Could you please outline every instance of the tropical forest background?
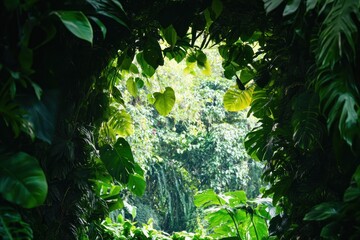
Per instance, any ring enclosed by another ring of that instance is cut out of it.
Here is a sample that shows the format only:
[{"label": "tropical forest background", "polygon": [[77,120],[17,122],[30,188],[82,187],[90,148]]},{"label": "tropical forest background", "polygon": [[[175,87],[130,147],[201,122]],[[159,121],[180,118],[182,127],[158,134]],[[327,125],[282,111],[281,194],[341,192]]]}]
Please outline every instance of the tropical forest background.
[{"label": "tropical forest background", "polygon": [[360,1],[354,0],[135,0],[67,0],[63,1],[21,0],[1,0],[0,51],[0,239],[307,239],[360,239],[360,100],[359,53]]}]

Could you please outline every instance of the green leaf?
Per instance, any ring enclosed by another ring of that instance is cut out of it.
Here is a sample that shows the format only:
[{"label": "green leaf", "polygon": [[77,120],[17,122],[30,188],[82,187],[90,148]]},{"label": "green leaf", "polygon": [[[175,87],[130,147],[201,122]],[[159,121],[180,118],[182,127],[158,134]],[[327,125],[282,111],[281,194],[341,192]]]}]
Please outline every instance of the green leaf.
[{"label": "green leaf", "polygon": [[130,174],[134,173],[135,164],[132,152],[130,146],[127,141],[123,138],[119,138],[116,143],[112,146],[107,144],[100,148],[100,157],[106,168],[111,176],[115,179],[123,183],[128,183],[129,178]]},{"label": "green leaf", "polygon": [[144,82],[141,78],[137,77],[136,76],[135,81],[136,87],[139,89],[143,87],[144,86]]},{"label": "green leaf", "polygon": [[312,150],[316,147],[319,147],[324,130],[324,128],[319,120],[320,116],[319,109],[319,98],[317,94],[313,93],[306,92],[297,95],[293,100],[292,104],[292,108],[294,111],[291,121],[293,129],[293,139],[295,143],[295,146],[307,151]]},{"label": "green leaf", "polygon": [[92,45],[93,41],[93,30],[91,25],[87,17],[80,11],[55,11],[57,12],[52,12],[57,16],[58,16],[67,29],[73,34],[77,37],[84,40],[90,42]]},{"label": "green leaf", "polygon": [[207,60],[207,56],[201,51],[197,51],[196,56],[196,61],[199,68],[205,68]]},{"label": "green leaf", "polygon": [[314,207],[305,215],[304,220],[308,220],[320,221],[333,217],[339,214],[339,209],[341,205],[340,203],[336,202],[324,202]]},{"label": "green leaf", "polygon": [[241,70],[240,77],[241,81],[244,85],[254,78],[255,74],[251,69],[247,68],[244,68],[246,69]]},{"label": "green leaf", "polygon": [[301,2],[301,0],[289,0],[283,12],[283,16],[287,16],[295,12],[298,8]]},{"label": "green leaf", "polygon": [[88,17],[95,22],[100,29],[102,33],[103,37],[104,40],[105,38],[107,33],[107,29],[106,27],[101,20],[96,17],[92,16]]},{"label": "green leaf", "polygon": [[358,166],[354,174],[353,173],[353,178],[358,187],[360,187],[360,166]]},{"label": "green leaf", "polygon": [[306,3],[306,12],[308,12],[314,9],[317,4],[318,0],[307,0]]},{"label": "green leaf", "polygon": [[142,69],[144,74],[148,77],[150,77],[154,75],[155,71],[155,69],[145,61],[143,52],[136,54],[136,59],[139,64],[140,65]]},{"label": "green leaf", "polygon": [[223,10],[223,5],[221,1],[219,0],[213,0],[211,6],[212,11],[215,13],[215,18],[214,20],[219,17]]},{"label": "green leaf", "polygon": [[46,199],[48,187],[44,173],[38,162],[38,160],[24,152],[20,152],[13,154],[6,154],[0,155],[0,193],[2,197],[8,201],[19,205],[25,208],[32,208],[41,205]]},{"label": "green leaf", "polygon": [[269,13],[278,7],[284,0],[262,0],[264,1],[264,6],[267,14],[268,13]]},{"label": "green leaf", "polygon": [[247,200],[246,194],[245,191],[235,191],[231,192],[227,192],[223,195],[231,197],[229,200],[229,206],[232,207],[236,207],[238,205],[242,204],[246,204]]},{"label": "green leaf", "polygon": [[251,101],[252,99],[252,95],[254,88],[255,87],[251,87],[245,90],[240,90],[236,87],[230,87],[226,92],[223,99],[225,110],[234,112],[243,110],[249,106],[250,106]]},{"label": "green leaf", "polygon": [[162,30],[162,34],[167,43],[173,47],[173,45],[174,47],[177,41],[177,33],[174,27],[172,26],[174,25],[169,25],[167,28],[163,29]]},{"label": "green leaf", "polygon": [[43,91],[39,85],[32,81],[30,81],[30,83],[34,90],[36,96],[38,100],[40,100],[42,95]]},{"label": "green leaf", "polygon": [[143,56],[145,61],[153,68],[156,69],[159,65],[163,65],[164,63],[164,61],[161,48],[159,44],[155,39],[151,38],[150,38],[146,41],[145,46],[143,52]]},{"label": "green leaf", "polygon": [[116,134],[121,137],[126,137],[131,135],[134,133],[133,122],[131,117],[129,113],[128,113],[124,110],[120,110],[110,118],[109,123],[109,125]]},{"label": "green leaf", "polygon": [[137,97],[138,95],[138,88],[134,78],[132,77],[128,78],[128,79],[126,83],[126,86],[128,90],[133,97]]},{"label": "green leaf", "polygon": [[166,87],[165,91],[163,93],[157,92],[156,91],[153,95],[155,99],[154,106],[159,113],[160,115],[164,116],[168,115],[171,111],[175,103],[176,97],[175,99],[175,94],[174,90],[170,87]]},{"label": "green leaf", "polygon": [[358,187],[350,187],[345,191],[344,196],[344,202],[347,202],[352,201],[356,199],[360,198],[360,188]]},{"label": "green leaf", "polygon": [[28,240],[33,239],[33,233],[31,228],[29,224],[25,223],[22,219],[20,214],[14,209],[9,207],[4,206],[0,206],[0,233],[1,239],[6,240]]},{"label": "green leaf", "polygon": [[211,189],[207,189],[209,190],[202,191],[198,193],[194,196],[194,203],[196,207],[200,207],[204,208],[215,205],[221,205],[221,203],[219,199],[217,194]]},{"label": "green leaf", "polygon": [[127,185],[129,190],[134,193],[134,194],[138,196],[142,196],[144,194],[146,187],[146,183],[144,178],[138,174],[130,174],[129,179],[129,181]]}]

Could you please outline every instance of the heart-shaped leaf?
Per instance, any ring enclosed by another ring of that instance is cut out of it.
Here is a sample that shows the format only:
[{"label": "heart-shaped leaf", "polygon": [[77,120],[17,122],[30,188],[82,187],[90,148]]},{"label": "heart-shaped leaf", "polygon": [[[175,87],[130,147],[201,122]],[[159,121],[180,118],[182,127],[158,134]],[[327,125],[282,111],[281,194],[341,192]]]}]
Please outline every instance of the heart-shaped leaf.
[{"label": "heart-shaped leaf", "polygon": [[174,90],[170,87],[166,87],[166,89],[163,93],[157,92],[156,91],[153,95],[155,99],[154,105],[156,109],[159,113],[160,115],[164,116],[168,115],[171,111],[175,103],[176,97],[175,99],[175,94]]}]

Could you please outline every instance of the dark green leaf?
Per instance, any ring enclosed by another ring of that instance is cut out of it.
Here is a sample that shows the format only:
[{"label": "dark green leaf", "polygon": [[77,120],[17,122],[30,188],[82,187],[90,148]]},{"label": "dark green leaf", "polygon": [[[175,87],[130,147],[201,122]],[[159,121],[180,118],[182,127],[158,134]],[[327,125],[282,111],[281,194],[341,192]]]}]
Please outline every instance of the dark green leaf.
[{"label": "dark green leaf", "polygon": [[142,69],[144,74],[148,77],[149,77],[153,76],[155,72],[154,68],[147,63],[144,59],[144,54],[141,52],[136,55],[137,62],[138,62]]},{"label": "dark green leaf", "polygon": [[164,116],[168,115],[171,111],[175,103],[176,97],[175,99],[175,94],[174,90],[170,87],[166,87],[165,91],[163,93],[157,92],[156,91],[153,95],[155,99],[154,106],[159,113],[160,115]]},{"label": "dark green leaf", "polygon": [[283,15],[284,16],[290,15],[291,14],[295,12],[298,8],[301,2],[301,0],[289,0],[284,10]]},{"label": "dark green leaf", "polygon": [[25,208],[32,208],[40,205],[44,202],[47,195],[47,190],[48,188],[44,172],[40,166],[37,159],[23,152],[19,152],[14,154],[6,154],[0,156],[0,193],[2,197],[8,201],[19,205]]},{"label": "dark green leaf", "polygon": [[20,0],[4,0],[3,3],[5,7],[8,11],[12,11],[16,9],[19,5],[20,4]]},{"label": "dark green leaf", "polygon": [[324,202],[312,208],[310,212],[309,212],[305,215],[304,220],[308,220],[321,221],[335,216],[339,214],[340,203],[336,202]]},{"label": "dark green leaf", "polygon": [[264,6],[267,14],[268,13],[269,13],[278,7],[284,0],[262,0],[264,1]]},{"label": "dark green leaf", "polygon": [[91,25],[88,19],[82,12],[78,11],[58,11],[54,12],[54,14],[59,17],[62,22],[69,31],[77,37],[84,40],[90,42],[92,45],[93,39],[93,30]]},{"label": "dark green leaf", "polygon": [[4,206],[0,206],[0,233],[1,239],[6,240],[29,240],[33,239],[33,233],[31,228],[29,224],[25,223],[22,219],[20,214],[14,209],[9,207]]},{"label": "dark green leaf", "polygon": [[306,3],[306,12],[308,12],[315,8],[316,4],[317,4],[318,0],[307,0]]},{"label": "dark green leaf", "polygon": [[356,199],[360,199],[360,188],[358,187],[350,187],[345,191],[344,196],[344,201],[347,202],[352,201]]},{"label": "dark green leaf", "polygon": [[143,52],[143,56],[145,61],[153,68],[156,69],[159,65],[163,65],[164,63],[162,52],[161,48],[159,44],[155,39],[150,38],[146,41],[145,46]]},{"label": "dark green leaf", "polygon": [[100,148],[100,155],[101,159],[109,173],[113,178],[123,183],[128,183],[129,177],[130,174],[134,173],[135,164],[131,150],[130,146],[124,138],[119,138],[116,143],[112,146],[107,144]]},{"label": "dark green leaf", "polygon": [[130,174],[129,179],[129,181],[127,185],[130,191],[137,195],[138,196],[142,196],[144,193],[146,188],[146,184],[145,179],[141,176],[137,174]]},{"label": "dark green leaf", "polygon": [[175,45],[177,41],[177,35],[176,31],[173,26],[174,25],[169,25],[171,26],[166,27],[168,28],[162,29],[162,34],[167,43],[172,46],[176,46]]},{"label": "dark green leaf", "polygon": [[90,16],[89,18],[95,22],[100,29],[102,33],[103,37],[103,39],[105,39],[107,31],[107,28],[106,27],[101,20],[100,20],[96,17]]},{"label": "dark green leaf", "polygon": [[212,0],[211,8],[212,10],[215,14],[215,18],[214,20],[219,17],[223,10],[223,5],[221,1],[222,0]]}]

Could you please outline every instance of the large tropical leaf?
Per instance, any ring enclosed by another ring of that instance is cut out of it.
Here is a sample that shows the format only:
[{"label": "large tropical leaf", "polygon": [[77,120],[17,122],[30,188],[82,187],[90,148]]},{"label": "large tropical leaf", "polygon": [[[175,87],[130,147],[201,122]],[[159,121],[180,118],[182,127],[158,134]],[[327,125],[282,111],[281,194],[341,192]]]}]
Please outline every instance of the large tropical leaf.
[{"label": "large tropical leaf", "polygon": [[80,11],[57,11],[53,13],[59,17],[62,22],[69,31],[77,37],[84,40],[90,42],[92,45],[93,37],[93,30],[91,25],[87,17]]},{"label": "large tropical leaf", "polygon": [[130,174],[129,179],[129,181],[127,185],[130,191],[131,191],[138,196],[142,196],[144,194],[146,187],[146,182],[143,176],[142,176],[138,174]]},{"label": "large tropical leaf", "polygon": [[123,138],[119,138],[116,143],[112,146],[108,144],[105,145],[100,148],[100,157],[106,168],[111,176],[115,179],[123,183],[128,183],[129,178],[130,174],[134,173],[137,164],[134,161],[133,155],[130,146],[127,141]]},{"label": "large tropical leaf", "polygon": [[26,223],[22,220],[20,215],[15,209],[8,207],[1,206],[0,209],[0,235],[2,240],[29,240],[33,239],[33,233],[31,227]]},{"label": "large tropical leaf", "polygon": [[355,138],[359,138],[360,132],[360,114],[359,110],[360,106],[359,92],[356,85],[353,81],[352,68],[341,67],[335,72],[327,70],[324,70],[320,73],[316,83],[316,88],[319,93],[324,113],[329,117],[327,122],[329,130],[336,123],[342,137],[351,147]]},{"label": "large tropical leaf", "polygon": [[255,128],[250,132],[247,135],[245,139],[244,145],[249,155],[253,158],[257,160],[264,161],[268,161],[273,157],[274,153],[274,145],[276,141],[276,134],[274,131],[274,121],[268,117],[264,117],[261,121],[261,125]]},{"label": "large tropical leaf", "polygon": [[197,193],[194,197],[194,203],[196,207],[200,207],[204,208],[215,205],[220,205],[224,203],[212,189],[210,189]]},{"label": "large tropical leaf", "polygon": [[126,137],[132,135],[134,131],[132,118],[131,117],[129,113],[128,113],[124,110],[119,110],[121,111],[117,111],[110,119],[108,123],[108,126],[110,126],[112,131],[117,135],[121,137]]},{"label": "large tropical leaf", "polygon": [[252,94],[255,86],[253,86],[247,89],[243,90],[241,90],[236,86],[237,87],[232,87],[227,90],[224,96],[223,100],[225,109],[228,111],[232,111],[234,112],[243,110],[249,106],[251,102],[252,98]]},{"label": "large tropical leaf", "polygon": [[37,159],[23,152],[19,152],[14,154],[4,154],[0,155],[0,193],[2,197],[8,201],[19,205],[25,208],[32,208],[40,205],[44,202],[47,195],[47,190],[48,188],[44,172],[40,166]]},{"label": "large tropical leaf", "polygon": [[360,1],[332,1],[333,3],[331,8],[323,24],[323,28],[320,33],[319,42],[320,44],[317,58],[319,65],[333,67],[335,63],[339,61],[342,56],[346,56],[349,61],[351,62],[356,54],[358,30],[357,24],[354,19],[360,19]]},{"label": "large tropical leaf", "polygon": [[155,92],[153,95],[155,99],[154,106],[159,113],[160,115],[164,116],[168,115],[171,111],[175,103],[175,101],[176,99],[174,90],[170,87],[166,87],[165,91],[163,93],[159,92]]},{"label": "large tropical leaf", "polygon": [[294,98],[292,103],[292,107],[294,111],[291,121],[293,129],[293,138],[296,147],[298,147],[303,150],[311,150],[316,147],[320,145],[321,140],[323,133],[323,127],[319,120],[320,115],[319,114],[319,102],[318,95],[314,93],[303,93]]}]

